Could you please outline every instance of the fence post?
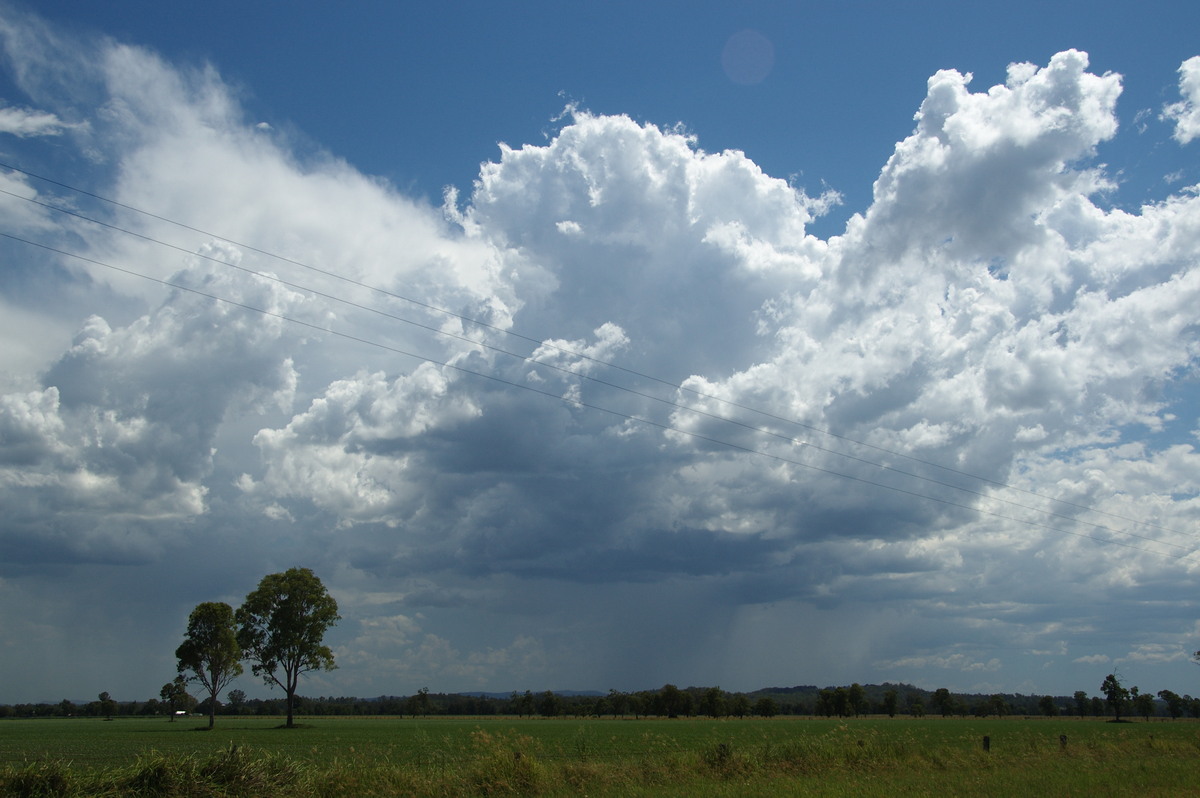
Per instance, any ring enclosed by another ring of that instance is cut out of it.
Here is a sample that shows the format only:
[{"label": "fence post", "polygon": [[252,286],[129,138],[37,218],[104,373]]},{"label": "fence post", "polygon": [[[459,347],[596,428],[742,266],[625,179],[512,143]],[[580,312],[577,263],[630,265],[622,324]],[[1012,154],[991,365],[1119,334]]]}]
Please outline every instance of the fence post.
[{"label": "fence post", "polygon": [[982,740],[982,744],[984,752],[990,752],[990,736],[984,735]]}]

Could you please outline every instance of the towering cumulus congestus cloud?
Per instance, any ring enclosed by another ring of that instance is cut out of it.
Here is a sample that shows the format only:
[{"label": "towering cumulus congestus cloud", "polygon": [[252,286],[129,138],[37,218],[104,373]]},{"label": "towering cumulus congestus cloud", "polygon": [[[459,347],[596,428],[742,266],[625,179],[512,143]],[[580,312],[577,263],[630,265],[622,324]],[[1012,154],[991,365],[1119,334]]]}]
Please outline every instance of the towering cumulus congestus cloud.
[{"label": "towering cumulus congestus cloud", "polygon": [[[972,93],[969,75],[943,70],[932,77],[913,130],[883,167],[871,207],[851,219],[844,234],[823,242],[804,228],[831,198],[815,199],[762,172],[740,152],[706,153],[684,134],[614,117],[577,113],[547,145],[503,148],[499,162],[485,165],[467,206],[450,210],[467,240],[493,248],[500,275],[520,275],[513,326],[556,337],[535,359],[572,361],[563,351],[603,351],[645,372],[685,381],[675,400],[709,414],[697,415],[482,351],[470,355],[510,380],[578,402],[588,400],[675,427],[666,431],[445,372],[424,369],[393,381],[376,372],[343,378],[284,430],[264,430],[256,439],[266,463],[263,493],[302,494],[347,520],[410,522],[400,540],[422,539],[422,549],[506,568],[573,571],[582,557],[601,564],[620,550],[627,569],[708,570],[711,560],[661,554],[662,547],[711,541],[706,551],[728,564],[771,561],[783,567],[862,556],[862,545],[896,546],[886,560],[899,571],[930,568],[968,546],[1041,541],[1045,530],[997,522],[1005,533],[985,539],[972,534],[980,519],[964,511],[994,487],[931,467],[931,461],[996,482],[1020,482],[1079,502],[1118,505],[1099,479],[1056,486],[1065,458],[1098,458],[1115,472],[1131,460],[1172,470],[1182,467],[1138,449],[1111,447],[1131,424],[1157,426],[1168,409],[1153,387],[1194,364],[1197,270],[1185,244],[1198,210],[1193,196],[1178,197],[1137,214],[1099,208],[1092,199],[1110,186],[1090,161],[1097,145],[1115,135],[1120,76],[1091,74],[1086,54],[1068,50],[1041,67],[1014,63],[1004,85]],[[778,434],[767,438],[712,416],[736,416]],[[603,507],[581,524],[562,520],[576,507]],[[768,458],[720,446],[714,439],[765,452]],[[941,541],[933,558],[922,542],[932,533]],[[574,369],[598,373],[595,361],[579,360]],[[564,469],[590,475],[564,484]],[[1072,538],[1048,533],[1052,545]]]},{"label": "towering cumulus congestus cloud", "polygon": [[[947,70],[932,76],[913,134],[899,144],[875,184],[875,200],[865,214],[854,217],[816,263],[823,277],[812,289],[787,292],[764,307],[761,317],[771,353],[724,381],[695,376],[685,387],[762,408],[850,438],[999,481],[1015,481],[1054,493],[1041,479],[1043,466],[1057,470],[1066,449],[1095,446],[1102,461],[1138,454],[1107,448],[1128,424],[1159,425],[1166,409],[1154,387],[1195,363],[1196,258],[1179,245],[1195,239],[1196,199],[1187,195],[1143,210],[1140,215],[1098,209],[1091,198],[1109,187],[1101,171],[1086,166],[1097,144],[1115,135],[1119,76],[1087,73],[1087,55],[1072,50],[1054,56],[1045,68],[1014,63],[1005,84],[977,94],[968,90],[970,76]],[[790,527],[811,534],[922,534],[943,524],[969,531],[960,512],[882,494],[892,516],[862,510],[880,504],[875,488],[798,470],[764,501],[771,507],[806,508]],[[929,482],[897,480],[859,462],[809,450],[805,463],[973,504],[970,494],[944,491]],[[947,473],[870,449],[849,450],[945,481]],[[1062,487],[1062,498],[1104,504],[1103,487],[1086,482]],[[743,485],[760,493],[777,467],[759,460]],[[710,430],[714,425],[677,412],[676,423]],[[1019,526],[1011,530],[1031,543],[1041,535]],[[763,528],[780,529],[780,516],[772,512]],[[835,439],[815,440],[832,449],[847,448]],[[848,512],[827,516],[842,502]]]},{"label": "towering cumulus congestus cloud", "polygon": [[1030,64],[1011,64],[1006,85],[992,87],[985,95],[968,91],[971,76],[943,69],[929,80],[928,94],[916,116],[918,123],[915,133],[899,144],[875,185],[875,201],[868,214],[864,241],[895,259],[911,252],[932,252],[945,261],[1008,258],[1036,243],[1047,233],[1036,218],[1066,196],[1084,194],[1095,187],[1091,175],[1068,168],[1093,152],[1096,145],[1116,134],[1115,104],[1121,88],[1118,75],[1095,76],[1086,72],[1087,56],[1074,50],[1054,56],[1047,67],[1039,69]]}]

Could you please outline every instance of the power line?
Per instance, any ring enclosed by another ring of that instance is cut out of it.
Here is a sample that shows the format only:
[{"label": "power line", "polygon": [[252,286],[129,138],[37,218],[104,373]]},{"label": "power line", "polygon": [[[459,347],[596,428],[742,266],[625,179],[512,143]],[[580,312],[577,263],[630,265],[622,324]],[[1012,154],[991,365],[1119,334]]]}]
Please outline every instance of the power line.
[{"label": "power line", "polygon": [[577,371],[542,361],[474,339],[412,320],[304,285],[291,282],[270,274],[263,273],[217,257],[192,250],[57,206],[0,189],[0,193],[14,197],[60,213],[156,244],[236,270],[335,302],[465,342],[469,344],[567,374],[706,418],[726,423],[795,445],[806,446],[819,451],[872,467],[1017,508],[1069,521],[1101,531],[1126,535],[1187,551],[1189,547],[1123,530],[1119,530],[1051,510],[1035,507],[978,490],[947,482],[822,446],[818,444],[669,400]]},{"label": "power line", "polygon": [[[1008,515],[849,474],[687,430],[668,424],[574,399],[569,400],[557,394],[419,354],[394,346],[322,326],[224,297],[173,281],[154,277],[93,258],[0,231],[1,237],[199,296],[347,340],[381,349],[462,373],[533,393],[564,403],[601,412],[636,423],[679,434],[701,441],[870,486],[972,512],[1045,530],[1123,547],[1169,559],[1183,559],[1195,553],[1170,555],[1129,542],[1071,531],[1039,522]],[[1106,530],[1118,534],[1123,534],[1157,544],[1185,548],[1175,544],[1125,532]]]},{"label": "power line", "polygon": [[[676,391],[683,391],[702,399],[718,402],[726,406],[758,415],[769,420],[791,425],[854,445],[994,486],[1020,493],[1063,506],[1178,535],[1185,533],[1148,521],[1134,518],[1048,495],[925,459],[903,452],[866,442],[825,429],[701,391],[554,344],[548,341],[529,336],[376,286],[211,232],[169,218],[20,168],[1,161],[0,166],[27,176],[176,227],[226,242],[249,251],[286,263],[395,299],[486,329],[622,372],[630,375],[666,386]],[[87,220],[194,255],[194,252],[92,219]],[[4,191],[12,196],[62,212],[87,218],[64,209]],[[862,460],[876,466],[923,479],[928,479],[885,465]],[[732,423],[738,423],[731,419],[713,414],[705,414]],[[405,319],[393,317],[406,323],[425,326]],[[953,486],[960,490],[986,495],[969,489]],[[434,329],[440,334],[451,335],[450,333]],[[480,342],[469,339],[478,345],[487,346]],[[836,450],[821,449],[837,454]],[[812,442],[804,442],[808,445],[816,447]],[[301,289],[318,293],[312,289]],[[698,413],[703,412],[686,408]]]}]

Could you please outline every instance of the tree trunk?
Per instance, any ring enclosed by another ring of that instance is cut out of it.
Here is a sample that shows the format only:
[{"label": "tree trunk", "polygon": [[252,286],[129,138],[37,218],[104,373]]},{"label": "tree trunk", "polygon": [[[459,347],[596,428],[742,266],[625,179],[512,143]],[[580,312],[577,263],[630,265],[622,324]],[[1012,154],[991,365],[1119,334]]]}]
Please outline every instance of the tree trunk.
[{"label": "tree trunk", "polygon": [[294,724],[293,719],[294,689],[287,691],[287,697],[286,695],[287,711],[286,728],[293,728]]}]

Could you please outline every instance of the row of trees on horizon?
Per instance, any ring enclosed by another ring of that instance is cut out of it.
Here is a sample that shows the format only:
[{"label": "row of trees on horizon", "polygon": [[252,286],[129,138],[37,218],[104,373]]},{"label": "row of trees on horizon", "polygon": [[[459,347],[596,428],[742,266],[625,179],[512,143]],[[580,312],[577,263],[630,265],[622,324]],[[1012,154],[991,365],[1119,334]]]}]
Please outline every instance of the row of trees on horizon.
[{"label": "row of trees on horizon", "polygon": [[[607,694],[572,694],[524,691],[501,697],[493,694],[431,693],[425,688],[410,696],[293,698],[291,709],[299,715],[469,716],[580,717],[669,717],[688,716],[733,717],[790,715],[836,717],[865,715],[946,716],[1016,716],[1141,717],[1200,718],[1200,699],[1166,690],[1154,694],[1123,686],[1112,674],[1101,684],[1102,698],[1080,690],[1069,696],[954,693],[944,687],[931,692],[908,685],[858,685],[823,688],[808,686],[763,689],[749,693],[729,692],[717,687],[677,687],[669,683],[658,690],[630,692],[612,690]],[[66,700],[55,704],[0,705],[0,717],[92,716],[97,717],[170,715],[180,711],[223,716],[279,716],[287,713],[287,699],[251,699],[240,689],[228,690],[225,702],[199,701],[188,693],[182,676],[163,686],[160,697],[141,702],[115,702],[107,692],[82,706]]]}]

